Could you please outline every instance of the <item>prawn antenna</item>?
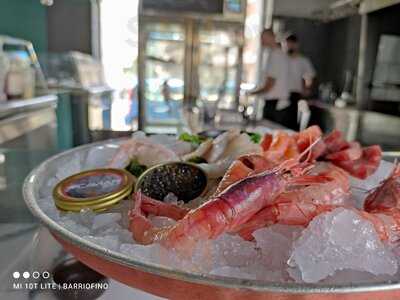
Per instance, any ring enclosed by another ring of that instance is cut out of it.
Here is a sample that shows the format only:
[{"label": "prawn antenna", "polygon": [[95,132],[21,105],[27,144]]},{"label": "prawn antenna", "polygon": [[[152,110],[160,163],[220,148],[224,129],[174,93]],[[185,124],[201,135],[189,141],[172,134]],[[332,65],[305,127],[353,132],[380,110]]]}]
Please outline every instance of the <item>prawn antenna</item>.
[{"label": "prawn antenna", "polygon": [[[304,168],[308,165],[312,165],[306,161],[310,160],[312,152],[311,151],[314,146],[322,139],[318,138],[309,146],[296,158],[289,159],[281,163],[279,166],[275,168],[275,171],[288,170],[292,169],[296,166],[302,165],[303,169]],[[306,160],[302,163],[301,162],[302,158],[307,154],[308,154],[308,156]],[[305,172],[311,168],[307,168],[303,170]]]},{"label": "prawn antenna", "polygon": [[[305,161],[309,161],[311,157],[312,151],[311,151],[314,146],[323,139],[320,137],[313,142],[301,153],[297,159],[300,162],[302,158],[304,158],[307,153],[307,157]],[[310,137],[310,141],[311,143],[311,139]]]}]

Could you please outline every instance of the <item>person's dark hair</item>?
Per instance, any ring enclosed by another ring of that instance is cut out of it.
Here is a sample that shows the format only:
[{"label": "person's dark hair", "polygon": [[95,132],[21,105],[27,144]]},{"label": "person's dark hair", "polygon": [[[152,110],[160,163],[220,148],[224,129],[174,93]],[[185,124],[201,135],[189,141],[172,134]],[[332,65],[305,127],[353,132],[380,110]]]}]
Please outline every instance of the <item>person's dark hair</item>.
[{"label": "person's dark hair", "polygon": [[291,42],[297,43],[298,41],[298,39],[296,35],[295,34],[291,34],[286,37],[286,41]]}]

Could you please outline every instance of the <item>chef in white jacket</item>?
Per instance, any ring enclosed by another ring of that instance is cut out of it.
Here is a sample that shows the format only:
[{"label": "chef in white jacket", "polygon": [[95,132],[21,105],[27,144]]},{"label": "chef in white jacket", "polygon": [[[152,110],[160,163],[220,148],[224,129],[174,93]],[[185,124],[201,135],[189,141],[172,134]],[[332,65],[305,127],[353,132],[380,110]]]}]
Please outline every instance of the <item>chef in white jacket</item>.
[{"label": "chef in white jacket", "polygon": [[263,111],[263,118],[271,120],[286,126],[291,122],[287,119],[290,117],[289,111],[290,107],[289,95],[288,78],[289,67],[288,64],[288,57],[281,49],[276,40],[274,32],[270,29],[264,29],[261,35],[261,44],[263,48],[263,58],[261,64],[262,69],[259,83],[255,89],[248,94],[258,96],[265,100]]},{"label": "chef in white jacket", "polygon": [[294,122],[288,126],[293,129],[298,129],[296,124],[297,116],[297,105],[299,100],[309,97],[311,95],[311,91],[316,73],[311,61],[306,57],[300,53],[300,47],[298,39],[296,35],[292,34],[287,36],[283,44],[283,48],[288,56],[289,71],[288,76],[288,85],[290,94],[289,99],[291,104],[290,111],[291,116],[290,120]]}]

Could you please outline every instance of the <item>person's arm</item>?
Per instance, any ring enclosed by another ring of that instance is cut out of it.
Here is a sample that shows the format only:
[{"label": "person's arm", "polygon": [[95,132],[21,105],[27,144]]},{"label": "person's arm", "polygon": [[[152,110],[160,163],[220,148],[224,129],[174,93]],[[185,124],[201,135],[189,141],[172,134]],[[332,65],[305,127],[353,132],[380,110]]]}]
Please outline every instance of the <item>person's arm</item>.
[{"label": "person's arm", "polygon": [[269,77],[267,77],[264,83],[261,87],[259,87],[254,90],[249,92],[249,95],[257,95],[269,92],[273,87],[275,84],[275,78]]},{"label": "person's arm", "polygon": [[311,96],[312,90],[314,83],[314,77],[307,77],[303,78],[303,91],[302,93],[304,97],[308,97]]},{"label": "person's arm", "polygon": [[263,84],[254,90],[249,93],[251,95],[257,95],[265,93],[267,93],[274,87],[278,73],[279,72],[277,59],[276,55],[273,51],[269,56],[268,61],[265,67],[265,71],[264,76],[265,79]]},{"label": "person's arm", "polygon": [[303,95],[307,97],[311,95],[312,90],[316,73],[314,68],[311,62],[306,58],[304,58],[303,75]]}]

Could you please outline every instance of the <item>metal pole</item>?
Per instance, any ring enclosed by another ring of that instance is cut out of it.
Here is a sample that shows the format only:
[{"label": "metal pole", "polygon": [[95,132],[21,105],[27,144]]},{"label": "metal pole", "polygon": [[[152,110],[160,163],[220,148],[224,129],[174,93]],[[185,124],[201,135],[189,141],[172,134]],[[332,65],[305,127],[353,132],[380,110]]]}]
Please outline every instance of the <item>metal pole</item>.
[{"label": "metal pole", "polygon": [[101,16],[100,5],[102,0],[92,0],[90,1],[91,9],[91,25],[92,29],[91,34],[91,49],[92,54],[96,59],[101,60],[101,24],[100,20]]},{"label": "metal pole", "polygon": [[185,33],[184,48],[185,46],[184,54],[185,52],[184,65],[184,105],[192,106],[193,105],[196,93],[194,88],[193,73],[198,71],[193,65],[195,60],[194,38],[194,29],[195,25],[194,24],[194,20],[186,19],[184,22]]},{"label": "metal pole", "polygon": [[367,54],[368,32],[368,15],[364,13],[361,17],[361,23],[360,36],[359,47],[358,68],[357,72],[356,95],[356,101],[358,109],[365,109],[368,104],[368,92],[366,80],[366,66]]},{"label": "metal pole", "polygon": [[266,28],[271,28],[273,23],[273,14],[275,1],[273,0],[264,0],[264,8],[263,10],[264,14],[263,19],[264,17],[263,23]]},{"label": "metal pole", "polygon": [[236,82],[235,101],[235,108],[236,110],[239,106],[240,95],[241,85],[243,73],[243,52],[244,30],[242,30],[241,33],[240,43],[238,46],[238,64],[236,76]]},{"label": "metal pole", "polygon": [[138,119],[138,130],[145,130],[145,119],[146,115],[145,108],[146,104],[145,93],[144,94],[145,86],[145,53],[146,45],[145,47],[146,39],[146,29],[145,22],[142,15],[142,1],[139,1],[139,12],[138,16],[139,26],[139,33],[138,40],[139,44],[138,51],[138,92],[137,90],[138,98],[138,112],[139,110]]}]

